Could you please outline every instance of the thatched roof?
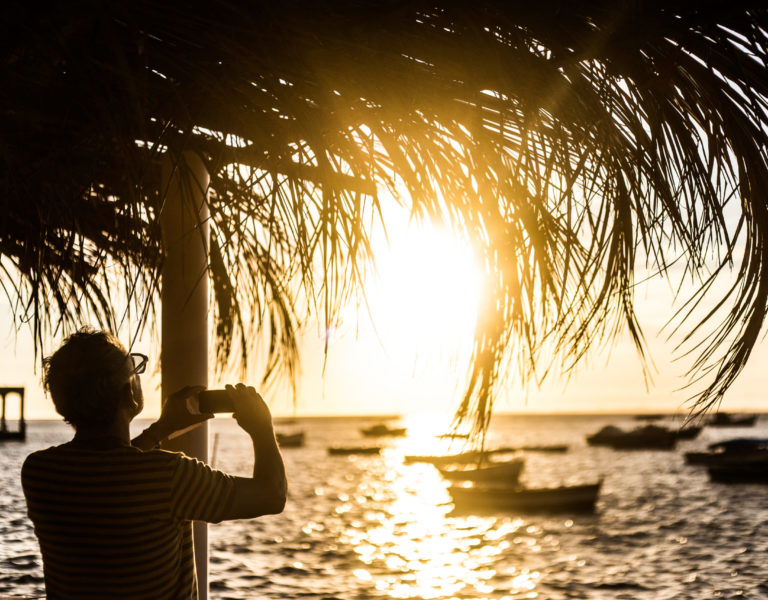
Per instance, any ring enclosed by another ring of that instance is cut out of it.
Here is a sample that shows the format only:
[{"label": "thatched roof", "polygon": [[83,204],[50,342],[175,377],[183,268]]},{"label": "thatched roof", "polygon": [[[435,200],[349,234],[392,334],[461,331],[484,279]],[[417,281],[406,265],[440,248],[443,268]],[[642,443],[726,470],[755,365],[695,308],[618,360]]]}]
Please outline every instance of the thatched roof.
[{"label": "thatched roof", "polygon": [[[699,398],[703,406],[719,400],[756,345],[768,304],[768,229],[766,127],[768,10],[759,2],[401,2],[90,2],[4,5],[0,141],[0,249],[5,289],[41,339],[52,326],[76,326],[85,310],[110,327],[120,315],[112,314],[115,272],[141,311],[155,288],[162,252],[158,221],[163,196],[158,173],[161,153],[199,152],[211,172],[212,272],[216,295],[220,357],[247,353],[252,325],[269,333],[269,371],[294,362],[299,279],[315,305],[328,319],[359,283],[359,270],[368,256],[367,234],[378,202],[376,191],[402,180],[410,193],[405,200],[417,215],[442,215],[473,242],[486,267],[488,284],[463,411],[485,423],[501,372],[511,363],[540,378],[551,364],[568,369],[592,347],[628,327],[642,356],[645,344],[633,308],[634,271],[638,260],[663,271],[676,260],[701,277],[703,295],[711,271],[735,260],[740,280],[727,298],[729,318],[713,325],[691,374],[707,376]],[[728,202],[741,217],[738,228],[726,220]],[[542,347],[556,358],[542,362]]]}]

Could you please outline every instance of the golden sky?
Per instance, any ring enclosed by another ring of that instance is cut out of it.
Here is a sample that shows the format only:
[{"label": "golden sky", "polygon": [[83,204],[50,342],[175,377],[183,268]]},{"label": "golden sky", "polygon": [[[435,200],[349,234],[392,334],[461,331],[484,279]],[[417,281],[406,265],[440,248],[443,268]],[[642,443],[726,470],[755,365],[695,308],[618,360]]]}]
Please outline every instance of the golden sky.
[{"label": "golden sky", "polygon": [[[388,248],[381,239],[376,240],[377,274],[371,274],[366,286],[370,308],[376,323],[372,325],[365,308],[350,307],[342,314],[339,328],[331,333],[330,350],[323,377],[323,333],[311,326],[305,331],[297,414],[397,414],[440,411],[452,412],[459,400],[477,306],[477,272],[469,247],[438,227],[410,225],[404,212],[400,220],[390,220]],[[673,362],[672,346],[658,333],[673,311],[673,298],[668,283],[658,277],[637,290],[636,306],[647,336],[656,368],[653,385],[646,390],[636,352],[627,339],[620,338],[610,351],[595,353],[568,382],[554,377],[538,390],[511,382],[495,405],[499,412],[683,412],[694,388],[683,390],[686,361]],[[7,333],[2,349],[0,384],[26,386],[28,418],[57,418],[42,390],[29,332],[24,328],[14,337],[8,304],[3,304],[0,318]],[[763,392],[768,382],[763,365],[768,354],[764,343],[726,398],[725,410],[765,410],[768,404]],[[159,379],[151,367],[142,379],[147,403],[144,416],[155,416],[159,409]],[[295,411],[288,392],[277,390],[271,395],[265,394],[275,414],[291,415]],[[156,356],[157,349],[146,343],[135,349]]]}]

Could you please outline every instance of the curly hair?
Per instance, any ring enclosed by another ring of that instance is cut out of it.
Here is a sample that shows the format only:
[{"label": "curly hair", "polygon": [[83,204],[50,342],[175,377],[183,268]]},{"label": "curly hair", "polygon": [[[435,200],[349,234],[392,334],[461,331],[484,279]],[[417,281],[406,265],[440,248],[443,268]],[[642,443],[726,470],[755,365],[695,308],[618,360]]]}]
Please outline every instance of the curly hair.
[{"label": "curly hair", "polygon": [[127,351],[117,338],[110,333],[89,328],[83,328],[68,337],[56,352],[43,360],[43,385],[50,395],[57,412],[70,424],[77,428],[107,426],[111,424],[116,416],[120,395],[132,372],[132,366]]}]

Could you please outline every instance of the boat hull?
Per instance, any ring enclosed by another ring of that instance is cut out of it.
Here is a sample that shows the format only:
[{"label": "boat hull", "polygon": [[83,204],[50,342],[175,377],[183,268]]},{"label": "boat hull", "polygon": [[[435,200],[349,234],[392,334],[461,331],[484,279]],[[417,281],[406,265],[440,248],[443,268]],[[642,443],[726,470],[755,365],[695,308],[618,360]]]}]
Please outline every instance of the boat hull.
[{"label": "boat hull", "polygon": [[281,448],[294,447],[300,447],[304,446],[305,436],[304,432],[297,432],[299,433],[291,434],[277,433],[276,438]]},{"label": "boat hull", "polygon": [[379,454],[381,451],[381,447],[328,447],[328,455],[370,455]]},{"label": "boat hull", "polygon": [[607,446],[619,450],[670,450],[675,447],[678,437],[677,432],[659,427],[649,426],[627,432],[614,427],[607,427],[595,434],[586,437],[588,444],[594,446]]},{"label": "boat hull", "polygon": [[369,428],[360,430],[362,435],[368,437],[404,437],[407,433],[407,428],[390,428],[386,426],[374,426]]},{"label": "boat hull", "polygon": [[709,467],[719,467],[724,468],[737,467],[741,464],[756,463],[768,463],[768,451],[764,450],[742,453],[732,452],[689,452],[684,454],[686,464],[693,465],[701,465]]},{"label": "boat hull", "polygon": [[598,497],[602,482],[591,484],[553,488],[536,488],[479,486],[467,487],[451,486],[449,490],[457,510],[468,509],[514,510],[535,511],[593,511]]},{"label": "boat hull", "polygon": [[726,413],[715,413],[707,424],[709,427],[751,427],[755,425],[757,419],[757,415],[733,416]]},{"label": "boat hull", "polygon": [[587,438],[588,444],[594,446],[607,446],[614,449],[621,450],[673,450],[676,444],[676,438],[674,437],[665,437],[661,439],[645,439],[617,438],[608,440]]},{"label": "boat hull", "polygon": [[486,459],[491,453],[487,451],[484,452],[474,451],[464,453],[451,455],[436,456],[432,455],[406,455],[403,460],[406,464],[422,462],[437,465],[457,464],[464,463],[477,462]]}]

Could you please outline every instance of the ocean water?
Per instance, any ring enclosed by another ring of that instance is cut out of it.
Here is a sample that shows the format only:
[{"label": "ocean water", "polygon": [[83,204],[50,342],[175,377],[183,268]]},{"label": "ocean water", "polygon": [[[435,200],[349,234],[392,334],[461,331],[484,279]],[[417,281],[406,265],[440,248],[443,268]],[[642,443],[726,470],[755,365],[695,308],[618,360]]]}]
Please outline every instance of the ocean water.
[{"label": "ocean water", "polygon": [[[683,451],[705,448],[708,443],[741,435],[768,437],[768,416],[751,429],[705,429],[696,440],[680,443],[674,451],[621,451],[587,446],[585,436],[608,424],[634,428],[638,423],[627,416],[497,416],[489,434],[487,446],[569,444],[567,454],[527,453],[522,480],[532,486],[590,482],[602,477],[604,482],[594,514],[454,513],[445,482],[430,464],[404,464],[403,455],[462,451],[461,442],[440,440],[433,436],[441,432],[439,420],[431,417],[410,417],[402,423],[409,428],[408,438],[369,440],[361,436],[359,429],[371,424],[371,419],[302,419],[277,427],[281,432],[306,431],[306,446],[283,451],[289,478],[289,498],[284,514],[252,520],[227,522],[209,527],[211,598],[402,599],[654,599],[768,599],[768,486],[712,484],[703,468],[684,465]],[[26,443],[0,443],[2,506],[0,513],[0,595],[36,597],[44,594],[41,560],[19,485],[19,470],[25,456],[36,449],[68,440],[72,430],[58,422],[31,422]],[[252,468],[251,444],[231,419],[219,418],[210,425],[215,467],[246,476]],[[327,446],[375,444],[386,446],[380,456],[328,456]]]}]

